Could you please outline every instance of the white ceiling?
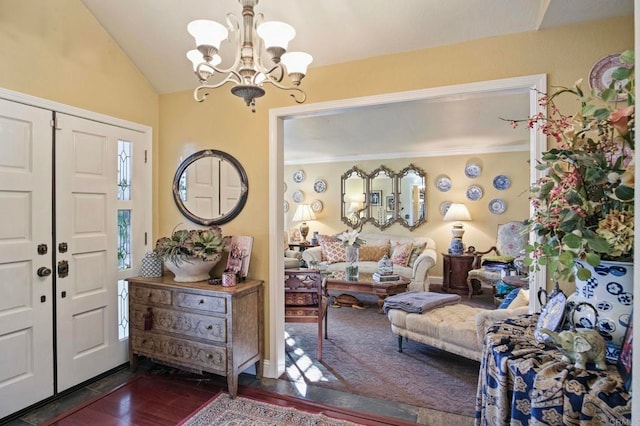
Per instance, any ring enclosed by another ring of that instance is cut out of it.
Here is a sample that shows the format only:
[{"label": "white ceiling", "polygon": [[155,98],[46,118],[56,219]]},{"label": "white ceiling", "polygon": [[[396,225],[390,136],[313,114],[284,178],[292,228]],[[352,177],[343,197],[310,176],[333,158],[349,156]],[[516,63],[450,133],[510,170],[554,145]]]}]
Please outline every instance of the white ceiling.
[{"label": "white ceiling", "polygon": [[[315,67],[370,57],[414,50],[500,35],[529,31],[592,20],[633,14],[633,0],[321,0],[261,0],[255,9],[268,20],[281,20],[295,27],[297,33],[288,50],[304,50],[315,57],[308,74],[310,79]],[[502,94],[483,98],[404,103],[288,121],[285,126],[287,162],[326,158],[326,151],[342,157],[368,152],[384,151],[386,155],[441,151],[469,147],[468,141],[473,140],[473,146],[479,150],[526,144],[527,135],[516,132],[495,117],[524,117],[528,110],[522,110],[522,98]],[[185,52],[195,47],[193,39],[186,31],[187,24],[193,19],[209,19],[224,23],[226,14],[231,12],[240,17],[241,7],[237,0],[81,0],[160,94],[194,89],[196,82]],[[462,127],[459,120],[451,127],[447,121],[469,110],[464,116],[478,118]]]}]

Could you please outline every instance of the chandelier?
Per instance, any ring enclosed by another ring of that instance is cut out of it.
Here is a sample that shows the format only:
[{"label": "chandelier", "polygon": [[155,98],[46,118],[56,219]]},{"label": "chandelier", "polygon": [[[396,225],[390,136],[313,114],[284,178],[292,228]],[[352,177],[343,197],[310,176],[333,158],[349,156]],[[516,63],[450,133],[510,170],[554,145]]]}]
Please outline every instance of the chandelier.
[{"label": "chandelier", "polygon": [[[311,55],[303,52],[286,52],[289,43],[295,36],[295,29],[286,23],[276,21],[264,22],[262,13],[255,14],[253,9],[259,0],[238,0],[242,5],[242,26],[235,15],[229,12],[226,16],[226,27],[219,23],[211,20],[196,20],[189,23],[187,30],[195,38],[197,49],[187,51],[187,58],[192,62],[194,71],[200,83],[194,90],[194,99],[198,102],[203,102],[211,91],[228,83],[232,84],[231,93],[242,98],[247,106],[255,113],[255,99],[264,96],[263,84],[269,83],[283,90],[292,91],[291,95],[297,103],[303,103],[306,99],[306,94],[299,86],[307,71],[307,67],[313,61]],[[235,60],[229,68],[219,68],[222,60],[219,54],[220,45],[223,40],[229,40],[236,48]],[[265,51],[270,55],[273,65],[269,66],[265,65],[262,59],[264,46]],[[290,84],[283,82],[285,74],[290,78]],[[209,85],[209,79],[216,80]]]}]

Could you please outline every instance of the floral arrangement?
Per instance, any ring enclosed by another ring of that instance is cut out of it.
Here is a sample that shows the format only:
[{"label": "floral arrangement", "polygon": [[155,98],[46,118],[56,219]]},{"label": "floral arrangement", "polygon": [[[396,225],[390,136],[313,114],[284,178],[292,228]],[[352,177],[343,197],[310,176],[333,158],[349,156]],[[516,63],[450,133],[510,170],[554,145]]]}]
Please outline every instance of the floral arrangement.
[{"label": "floral arrangement", "polygon": [[343,242],[344,245],[347,246],[359,247],[365,244],[366,242],[365,240],[359,237],[359,232],[354,230],[355,231],[345,231],[341,234],[336,237],[338,239]]},{"label": "floral arrangement", "polygon": [[188,230],[173,230],[171,237],[164,237],[157,240],[154,251],[158,257],[164,261],[169,261],[179,265],[184,261],[190,263],[188,258],[198,258],[207,261],[216,261],[220,259],[220,253],[227,248],[228,238],[223,236],[220,227],[211,227],[206,229]]},{"label": "floral arrangement", "polygon": [[[634,218],[634,154],[635,146],[634,51],[625,51],[619,58],[623,66],[613,72],[611,85],[600,93],[594,90],[585,94],[579,81],[571,88],[563,87],[550,96],[542,94],[539,104],[547,108],[548,115],[540,114],[524,120],[510,120],[515,128],[519,122],[526,122],[529,128],[536,127],[555,141],[556,147],[544,152],[537,166],[545,174],[531,188],[531,199],[535,212],[529,223],[529,232],[533,231],[538,237],[537,241],[527,247],[528,257],[524,262],[532,270],[539,270],[539,265],[546,265],[553,280],[562,278],[572,281],[575,270],[579,279],[584,280],[590,278],[591,272],[575,263],[577,259],[596,267],[602,260],[628,261],[633,259]],[[570,116],[562,114],[555,104],[560,95],[573,95],[582,106],[576,115]]]}]

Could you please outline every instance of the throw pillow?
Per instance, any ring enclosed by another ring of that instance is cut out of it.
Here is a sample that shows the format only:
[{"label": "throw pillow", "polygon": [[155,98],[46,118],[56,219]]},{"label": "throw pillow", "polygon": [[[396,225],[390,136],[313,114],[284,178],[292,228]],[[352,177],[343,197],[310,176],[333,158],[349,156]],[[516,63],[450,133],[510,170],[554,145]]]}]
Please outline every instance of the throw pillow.
[{"label": "throw pillow", "polygon": [[413,267],[414,264],[419,255],[421,254],[424,249],[426,245],[426,243],[420,243],[413,246],[407,265],[409,267]]},{"label": "throw pillow", "polygon": [[516,297],[511,303],[508,307],[508,309],[513,309],[524,306],[528,306],[529,304],[529,289],[527,288],[521,288]]},{"label": "throw pillow", "polygon": [[400,266],[406,266],[409,260],[409,259],[413,245],[411,242],[407,243],[399,243],[397,242],[393,248],[391,258],[392,262]]},{"label": "throw pillow", "polygon": [[326,255],[326,261],[329,263],[345,262],[346,258],[345,250],[343,242],[339,241],[325,241],[321,243],[322,248],[322,252]]},{"label": "throw pillow", "polygon": [[359,261],[373,261],[377,262],[385,255],[389,256],[390,246],[389,244],[383,245],[367,245],[360,246],[359,253]]},{"label": "throw pillow", "polygon": [[497,309],[507,309],[511,303],[515,300],[517,296],[520,291],[520,288],[515,288],[505,296],[503,300]]},{"label": "throw pillow", "polygon": [[340,240],[338,240],[337,236],[333,235],[324,235],[320,234],[322,235],[318,235],[318,242],[321,247],[321,260],[323,261],[327,261],[327,258],[326,253],[322,245],[323,242],[340,242]]}]

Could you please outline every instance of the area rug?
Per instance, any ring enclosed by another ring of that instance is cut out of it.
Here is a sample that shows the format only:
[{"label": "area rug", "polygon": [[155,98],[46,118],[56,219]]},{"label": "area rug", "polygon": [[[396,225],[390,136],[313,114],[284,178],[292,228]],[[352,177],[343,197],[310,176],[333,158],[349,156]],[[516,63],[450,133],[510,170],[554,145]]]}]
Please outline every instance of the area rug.
[{"label": "area rug", "polygon": [[207,425],[224,426],[313,426],[350,426],[359,424],[348,421],[331,418],[322,414],[313,414],[290,407],[284,407],[239,396],[233,399],[226,393],[222,393],[208,402],[193,416],[180,423],[181,426],[203,426]]},{"label": "area rug", "polygon": [[[281,379],[342,391],[358,395],[402,403],[470,417],[474,415],[476,390],[480,363],[413,341],[403,342],[403,353],[398,352],[397,336],[391,332],[390,324],[386,316],[378,313],[374,300],[359,296],[367,308],[363,310],[346,307],[328,309],[328,340],[324,340],[322,363],[316,360],[317,326],[313,324],[285,323],[285,343],[287,354],[285,361],[285,373]],[[471,304],[478,306],[491,306],[492,296],[487,295],[485,300],[481,297],[474,297]]]}]

